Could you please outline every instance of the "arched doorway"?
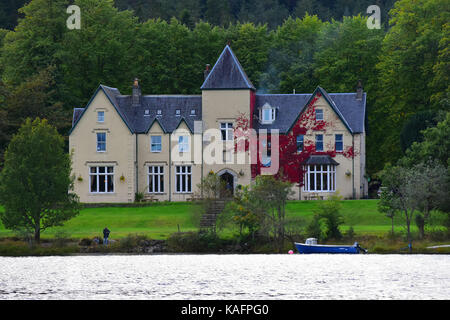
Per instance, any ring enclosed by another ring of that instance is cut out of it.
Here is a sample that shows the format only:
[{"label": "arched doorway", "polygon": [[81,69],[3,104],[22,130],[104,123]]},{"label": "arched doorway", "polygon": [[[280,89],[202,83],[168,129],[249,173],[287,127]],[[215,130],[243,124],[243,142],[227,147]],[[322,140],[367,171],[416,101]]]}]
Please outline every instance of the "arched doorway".
[{"label": "arched doorway", "polygon": [[234,172],[230,170],[225,169],[220,171],[219,170],[218,174],[220,177],[225,183],[225,187],[226,191],[223,197],[229,197],[233,196],[237,180],[237,176]]}]

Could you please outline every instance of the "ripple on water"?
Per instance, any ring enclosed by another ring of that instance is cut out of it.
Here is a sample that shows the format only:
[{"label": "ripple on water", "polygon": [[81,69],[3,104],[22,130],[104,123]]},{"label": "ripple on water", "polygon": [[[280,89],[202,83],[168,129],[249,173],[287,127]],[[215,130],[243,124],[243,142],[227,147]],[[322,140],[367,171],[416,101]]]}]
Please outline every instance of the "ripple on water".
[{"label": "ripple on water", "polygon": [[0,299],[228,299],[424,299],[450,299],[450,255],[300,255],[295,255],[193,255],[97,256],[0,258]]}]

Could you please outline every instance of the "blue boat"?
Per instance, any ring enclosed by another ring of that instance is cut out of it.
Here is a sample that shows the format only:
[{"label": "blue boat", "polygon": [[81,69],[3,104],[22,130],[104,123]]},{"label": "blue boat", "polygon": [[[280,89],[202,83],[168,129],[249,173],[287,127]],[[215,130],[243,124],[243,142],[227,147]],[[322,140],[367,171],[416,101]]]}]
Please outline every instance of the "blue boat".
[{"label": "blue boat", "polygon": [[304,244],[295,242],[295,246],[299,253],[305,254],[308,253],[323,253],[336,254],[334,253],[341,254],[357,254],[362,252],[366,254],[367,250],[360,247],[356,241],[353,245],[321,245],[317,244],[317,239],[313,238],[307,238]]}]

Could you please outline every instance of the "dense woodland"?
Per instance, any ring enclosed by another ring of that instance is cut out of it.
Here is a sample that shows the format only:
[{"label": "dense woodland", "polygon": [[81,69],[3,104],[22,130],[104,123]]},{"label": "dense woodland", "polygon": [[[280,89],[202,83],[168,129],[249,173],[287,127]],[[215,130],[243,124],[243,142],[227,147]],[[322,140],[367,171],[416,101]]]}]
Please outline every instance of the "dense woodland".
[{"label": "dense woodland", "polygon": [[[368,123],[367,150],[368,173],[373,177],[386,164],[401,158],[412,143],[422,139],[421,129],[436,126],[449,110],[450,11],[447,0],[400,0],[396,1],[304,0],[188,0],[184,1],[104,0],[8,0],[0,2],[0,53],[0,155],[26,117],[45,117],[65,136],[71,127],[72,108],[85,106],[100,83],[119,88],[123,94],[130,94],[132,78],[139,77],[144,94],[199,94],[205,65],[214,63],[228,40],[255,87],[262,93],[311,93],[319,84],[329,92],[354,92],[360,78],[368,95]],[[68,30],[66,8],[73,3],[81,7],[81,30]],[[366,7],[377,3],[381,9],[381,29],[367,29]]]}]

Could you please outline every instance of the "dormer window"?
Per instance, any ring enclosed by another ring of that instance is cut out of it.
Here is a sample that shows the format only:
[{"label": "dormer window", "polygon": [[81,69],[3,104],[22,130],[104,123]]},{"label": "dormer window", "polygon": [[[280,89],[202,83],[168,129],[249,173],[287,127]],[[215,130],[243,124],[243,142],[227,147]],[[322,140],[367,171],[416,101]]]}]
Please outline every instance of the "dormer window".
[{"label": "dormer window", "polygon": [[190,114],[191,116],[195,116],[196,114],[196,110],[195,109],[191,109]]},{"label": "dormer window", "polygon": [[276,109],[272,107],[267,103],[260,109],[260,122],[263,124],[267,124],[272,123],[275,119],[276,113]]},{"label": "dormer window", "polygon": [[148,109],[147,108],[144,112],[144,116],[149,116],[150,113]]},{"label": "dormer window", "polygon": [[180,116],[181,112],[181,110],[180,109],[176,109],[176,114],[175,112],[176,116]]},{"label": "dormer window", "polygon": [[161,116],[162,115],[162,111],[163,110],[159,109],[157,111],[157,116]]}]

